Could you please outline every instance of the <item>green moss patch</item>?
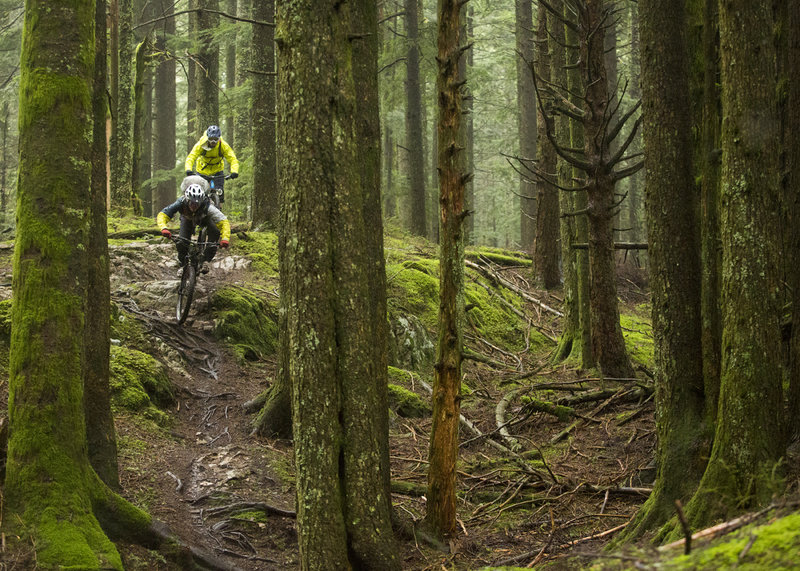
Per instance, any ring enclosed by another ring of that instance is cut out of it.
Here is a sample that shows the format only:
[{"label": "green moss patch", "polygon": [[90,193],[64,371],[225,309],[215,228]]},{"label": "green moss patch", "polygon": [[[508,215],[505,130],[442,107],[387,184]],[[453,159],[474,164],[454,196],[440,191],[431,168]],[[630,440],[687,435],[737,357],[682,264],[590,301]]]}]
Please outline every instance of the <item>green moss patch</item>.
[{"label": "green moss patch", "polygon": [[235,253],[246,257],[251,260],[253,270],[264,276],[276,277],[278,274],[278,242],[277,237],[274,233],[268,232],[263,232],[247,231],[249,232],[237,234],[237,239],[235,243]]},{"label": "green moss patch", "polygon": [[170,416],[158,408],[172,405],[175,401],[174,389],[168,377],[166,367],[148,354],[128,348],[113,346],[111,350],[110,371],[111,375],[110,384],[113,410],[125,410],[141,415],[163,426],[169,424]]},{"label": "green moss patch", "polygon": [[277,346],[278,329],[277,324],[277,307],[268,303],[244,287],[228,286],[215,291],[210,301],[210,307],[214,316],[214,331],[216,336],[231,345],[241,360],[258,360],[273,354]]},{"label": "green moss patch", "polygon": [[653,343],[652,326],[650,320],[644,317],[623,313],[620,318],[623,336],[625,340],[627,350],[631,360],[635,363],[650,366],[653,361]]}]

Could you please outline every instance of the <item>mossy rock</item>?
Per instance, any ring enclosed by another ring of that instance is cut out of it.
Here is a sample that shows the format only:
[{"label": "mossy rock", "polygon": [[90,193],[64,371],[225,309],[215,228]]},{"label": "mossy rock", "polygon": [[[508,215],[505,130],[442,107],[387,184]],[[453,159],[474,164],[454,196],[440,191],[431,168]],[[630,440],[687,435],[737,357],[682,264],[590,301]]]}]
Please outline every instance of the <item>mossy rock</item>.
[{"label": "mossy rock", "polygon": [[415,393],[403,387],[393,384],[388,384],[388,396],[390,409],[403,418],[421,418],[431,415],[431,404]]},{"label": "mossy rock", "polygon": [[439,286],[438,269],[438,262],[431,260],[412,260],[399,264],[386,265],[388,303],[390,314],[397,314],[412,315],[419,319],[426,328],[432,330],[437,326],[438,312],[438,290]]},{"label": "mossy rock", "polygon": [[278,273],[278,240],[276,234],[268,232],[247,231],[249,232],[237,234],[238,238],[235,245],[237,255],[243,255],[251,260],[251,269],[263,276],[277,277]]},{"label": "mossy rock", "polygon": [[147,345],[148,340],[143,327],[139,321],[131,316],[115,303],[111,301],[110,322],[110,334],[111,338],[119,341],[121,345],[125,346],[140,347]]},{"label": "mossy rock", "polygon": [[277,345],[278,332],[277,319],[277,307],[269,304],[254,293],[243,287],[229,286],[218,289],[211,297],[210,308],[214,316],[214,332],[216,336],[232,346],[240,360],[259,360],[275,353]]},{"label": "mossy rock", "polygon": [[136,350],[112,345],[110,364],[110,384],[112,407],[116,410],[125,410],[142,415],[161,425],[169,424],[169,415],[157,407],[168,407],[176,402],[174,388],[168,376],[166,367],[150,355]]}]

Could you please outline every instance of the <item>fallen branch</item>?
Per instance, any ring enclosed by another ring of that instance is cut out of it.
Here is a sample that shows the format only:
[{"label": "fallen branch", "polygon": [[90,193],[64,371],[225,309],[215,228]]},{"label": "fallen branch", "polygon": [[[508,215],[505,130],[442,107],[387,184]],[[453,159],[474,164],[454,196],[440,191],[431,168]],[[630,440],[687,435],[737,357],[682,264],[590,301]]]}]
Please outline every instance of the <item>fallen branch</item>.
[{"label": "fallen branch", "polygon": [[514,292],[527,301],[537,305],[543,309],[559,317],[563,317],[563,313],[555,309],[550,307],[532,296],[497,273],[485,267],[465,259],[465,265],[470,268],[480,273],[497,284],[501,285]]}]

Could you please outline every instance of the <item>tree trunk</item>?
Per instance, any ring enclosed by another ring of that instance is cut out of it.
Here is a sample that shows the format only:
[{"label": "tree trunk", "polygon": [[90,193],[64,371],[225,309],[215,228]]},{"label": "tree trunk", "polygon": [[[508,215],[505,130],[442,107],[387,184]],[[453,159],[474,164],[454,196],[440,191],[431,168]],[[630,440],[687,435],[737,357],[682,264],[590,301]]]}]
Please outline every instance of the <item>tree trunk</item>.
[{"label": "tree trunk", "polygon": [[[165,54],[167,38],[175,34],[175,18],[170,16],[173,12],[173,3],[169,0],[161,0],[157,12],[166,18],[160,23],[155,35],[156,49],[162,56],[157,65],[155,83],[155,122],[157,126],[154,133],[154,170],[160,177],[166,171],[172,171],[176,165],[176,121],[177,117],[176,80],[176,61]],[[158,183],[153,192],[153,212],[158,212],[174,201],[177,191],[176,181],[170,176],[164,181]]]},{"label": "tree trunk", "polygon": [[689,96],[688,57],[684,4],[657,0],[641,0],[639,6],[641,22],[644,142],[648,151],[645,162],[647,191],[648,241],[654,346],[654,361],[658,443],[656,455],[657,477],[653,491],[629,529],[627,538],[632,538],[667,521],[674,513],[674,501],[687,502],[702,477],[711,440],[708,425],[704,424],[705,402],[701,343],[699,230],[692,165],[691,124]]},{"label": "tree trunk", "polygon": [[787,207],[791,230],[789,246],[789,277],[792,294],[792,332],[790,350],[790,382],[788,426],[793,427],[794,437],[800,432],[800,223],[800,146],[800,0],[789,0],[788,19],[788,66],[787,70],[788,82],[787,125],[787,166],[788,178],[786,182],[788,201]]},{"label": "tree trunk", "polygon": [[[554,184],[557,180],[557,156],[554,146],[546,136],[547,122],[544,117],[543,107],[550,99],[542,89],[537,97],[542,99],[544,105],[537,105],[538,144],[536,168],[539,172],[536,183],[537,203],[535,238],[533,249],[534,274],[538,285],[547,289],[552,289],[560,285],[560,263],[558,247],[559,233],[559,202],[558,191]],[[536,69],[537,76],[544,81],[552,82],[550,59],[549,36],[552,29],[560,20],[552,15],[548,16],[548,9],[540,1],[539,8],[539,20],[537,30],[537,41],[538,55]]]},{"label": "tree trunk", "polygon": [[[577,344],[576,340],[580,338],[580,308],[578,304],[577,261],[578,252],[571,247],[576,241],[576,222],[574,216],[568,215],[560,218],[559,235],[563,268],[563,295],[564,299],[563,310],[564,316],[562,330],[557,348],[552,359],[553,363],[558,363],[568,358]],[[568,97],[568,80],[566,66],[566,51],[576,49],[567,47],[566,30],[564,23],[554,17],[551,33],[550,45],[552,82],[564,96]],[[556,119],[556,137],[560,144],[566,147],[571,146],[570,133],[570,119],[560,114]],[[574,187],[572,168],[565,160],[559,159],[557,169],[558,185],[563,188]],[[560,212],[571,214],[574,210],[574,192],[562,192],[558,194]],[[551,3],[556,11],[564,16],[565,4],[562,0],[557,0]]]},{"label": "tree trunk", "polygon": [[[609,154],[607,137],[590,136],[585,138],[585,155],[587,163],[591,165],[587,183],[588,203],[587,207],[590,278],[591,336],[594,356],[603,373],[612,377],[632,377],[632,370],[626,351],[621,329],[617,295],[612,223],[614,206],[615,176],[608,162]],[[604,30],[602,24],[604,13],[602,0],[587,0],[581,13],[581,53],[583,80],[586,89],[584,101],[584,128],[587,133],[604,133],[607,128],[608,99],[607,84],[604,61]]]},{"label": "tree trunk", "polygon": [[134,104],[132,134],[132,160],[131,165],[132,175],[132,199],[134,215],[139,216],[143,214],[146,205],[150,206],[151,200],[144,202],[141,197],[142,193],[141,187],[142,181],[150,178],[149,173],[145,179],[142,175],[144,154],[150,155],[151,140],[144,137],[145,123],[150,117],[150,110],[145,107],[153,102],[144,92],[151,87],[147,77],[146,59],[148,55],[149,47],[145,42],[140,42],[135,49],[134,82]]},{"label": "tree trunk", "polygon": [[[86,314],[84,341],[85,360],[84,373],[84,410],[89,461],[101,480],[114,490],[120,489],[115,428],[110,404],[109,373],[110,343],[110,303],[97,303]],[[96,300],[110,300],[109,263],[106,215],[106,195],[107,177],[105,160],[107,152],[105,131],[108,112],[106,88],[107,77],[106,7],[104,2],[96,2],[95,21],[95,62],[92,98],[92,112],[93,118],[90,199],[90,219],[88,239],[87,297]]]},{"label": "tree trunk", "polygon": [[282,153],[279,166],[281,201],[281,288],[286,296],[288,367],[291,380],[301,569],[400,569],[394,548],[386,492],[384,429],[388,426],[387,409],[380,395],[386,388],[373,377],[386,362],[376,362],[374,345],[375,303],[370,297],[372,285],[363,278],[375,271],[367,228],[375,220],[365,220],[365,205],[371,203],[360,173],[378,173],[379,162],[362,171],[365,149],[374,144],[369,160],[379,159],[379,145],[361,140],[358,120],[374,125],[378,117],[359,116],[364,109],[358,97],[369,85],[356,85],[357,69],[362,63],[356,51],[352,43],[377,38],[377,18],[364,12],[370,5],[321,3],[310,0],[292,0],[278,4],[280,62],[279,131]]},{"label": "tree trunk", "polygon": [[779,123],[776,112],[775,51],[772,42],[772,20],[770,7],[742,0],[720,3],[720,22],[723,120],[722,139],[721,235],[722,239],[722,361],[719,411],[711,457],[698,490],[686,509],[687,519],[695,529],[719,518],[768,502],[773,492],[775,469],[784,451],[782,376],[780,361],[780,316],[778,267],[777,260],[779,250],[778,191]]},{"label": "tree trunk", "polygon": [[[252,58],[253,67],[260,72],[253,75],[253,120],[252,125],[253,147],[259,151],[255,155],[253,174],[254,182],[252,196],[252,219],[254,227],[264,224],[271,229],[277,229],[279,215],[278,208],[278,189],[276,169],[277,158],[275,120],[275,76],[274,27],[264,25],[254,25],[253,31]],[[275,0],[255,2],[253,13],[254,19],[261,21],[274,21]]]},{"label": "tree trunk", "polygon": [[132,0],[118,0],[119,12],[118,28],[119,32],[117,89],[116,94],[116,114],[113,118],[112,127],[111,180],[112,206],[123,208],[132,206],[134,193],[132,183],[133,138],[132,127],[133,99],[133,46],[132,15]]},{"label": "tree trunk", "polygon": [[702,169],[701,195],[701,230],[702,282],[701,289],[703,365],[704,369],[706,406],[706,421],[709,426],[714,426],[718,408],[721,361],[721,313],[720,309],[721,289],[721,251],[719,204],[720,196],[720,162],[718,150],[720,146],[720,105],[718,82],[718,0],[701,0],[703,5],[703,59],[704,67],[702,137],[702,163],[695,166]]},{"label": "tree trunk", "polygon": [[187,142],[186,155],[190,152],[197,140],[202,130],[206,128],[198,125],[197,116],[197,69],[196,58],[198,58],[199,46],[200,42],[198,38],[198,18],[195,10],[198,6],[199,0],[188,0],[188,10],[187,21],[188,35],[192,44],[191,53],[186,67],[187,79],[187,104],[186,108],[187,118]]},{"label": "tree trunk", "polygon": [[[532,0],[515,0],[515,30],[517,58],[517,92],[519,153],[521,158],[531,160],[536,156],[537,142],[537,114],[536,97],[531,71],[534,60],[534,33],[532,7]],[[519,184],[521,243],[522,249],[531,249],[535,239],[536,201],[536,192],[535,185],[529,177],[521,175]]]},{"label": "tree trunk", "polygon": [[[252,57],[253,26],[240,26],[237,31],[236,86],[241,87],[252,84],[252,76],[251,72],[253,68]],[[249,154],[247,150],[251,145],[251,115],[252,111],[250,106],[239,106],[235,127],[237,138],[237,156],[240,161]],[[253,0],[238,0],[237,8],[239,18],[252,18],[252,6]],[[274,1],[270,0],[273,4],[272,12],[274,15]]]},{"label": "tree trunk", "polygon": [[211,125],[219,125],[219,46],[213,35],[219,24],[219,16],[207,10],[219,11],[219,0],[197,0],[199,11],[197,15],[197,37],[199,41],[199,49],[195,73],[196,108],[195,141]]},{"label": "tree trunk", "polygon": [[429,453],[428,494],[426,523],[438,538],[452,537],[456,530],[456,467],[458,452],[458,428],[459,422],[464,310],[464,250],[463,239],[465,170],[461,124],[462,119],[462,97],[459,82],[460,38],[459,14],[462,4],[455,0],[438,0],[438,56],[437,99],[439,103],[438,134],[440,197],[439,305],[437,355],[433,393],[433,409]]},{"label": "tree trunk", "polygon": [[[242,26],[238,26],[231,32],[226,39],[225,62],[225,83],[226,91],[232,92],[237,84],[236,79],[237,63],[236,48],[239,36],[239,30]],[[229,102],[226,106],[225,128],[226,136],[226,140],[231,147],[235,149],[238,142],[238,133],[236,133],[235,122],[234,105]],[[233,15],[237,14],[237,0],[227,0],[226,7],[227,13]]]},{"label": "tree trunk", "polygon": [[406,151],[408,155],[408,178],[409,184],[408,207],[410,212],[409,225],[410,231],[419,236],[428,236],[426,191],[424,176],[424,160],[420,71],[418,9],[417,0],[405,0],[405,9],[407,40],[406,81]]}]

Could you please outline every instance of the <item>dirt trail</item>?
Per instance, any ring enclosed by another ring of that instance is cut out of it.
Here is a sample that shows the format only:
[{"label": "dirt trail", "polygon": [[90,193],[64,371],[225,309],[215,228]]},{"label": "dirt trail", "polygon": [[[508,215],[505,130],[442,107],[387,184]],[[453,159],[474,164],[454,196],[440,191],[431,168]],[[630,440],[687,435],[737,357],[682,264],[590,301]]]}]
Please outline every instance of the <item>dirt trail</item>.
[{"label": "dirt trail", "polygon": [[[154,517],[168,524],[185,541],[212,551],[239,568],[256,571],[295,568],[297,556],[295,522],[291,515],[294,500],[292,491],[273,470],[277,458],[284,478],[291,469],[291,449],[288,443],[268,442],[250,436],[252,417],[243,411],[242,405],[264,389],[271,374],[271,362],[242,367],[234,356],[219,346],[211,335],[212,325],[206,312],[207,301],[215,288],[240,281],[245,271],[245,259],[220,251],[209,274],[199,277],[196,298],[186,323],[181,327],[175,322],[174,309],[178,267],[171,244],[136,242],[112,248],[112,298],[144,326],[153,347],[160,348],[160,359],[169,364],[171,380],[177,389],[178,403],[170,413],[175,421],[166,437],[121,415],[117,427],[120,444],[120,473],[125,496],[148,509]],[[131,547],[125,569],[171,569],[171,565],[157,561],[143,550]]]}]

